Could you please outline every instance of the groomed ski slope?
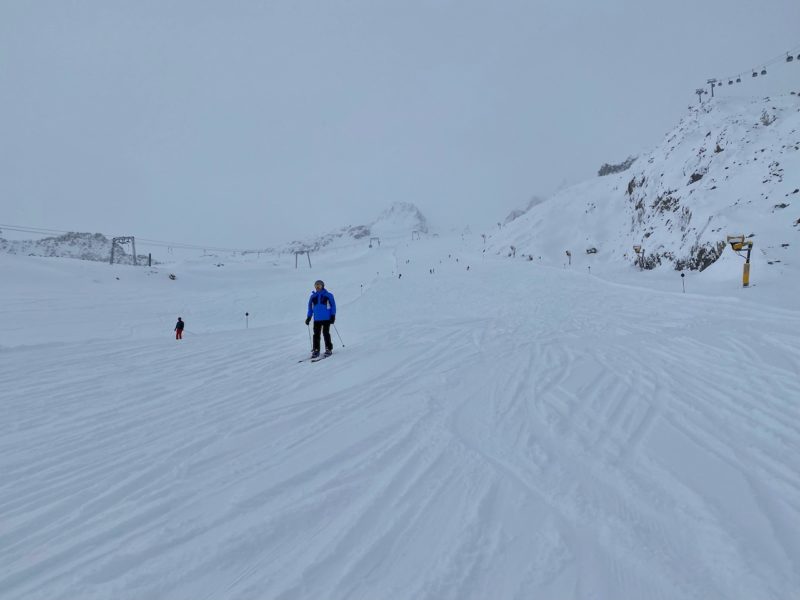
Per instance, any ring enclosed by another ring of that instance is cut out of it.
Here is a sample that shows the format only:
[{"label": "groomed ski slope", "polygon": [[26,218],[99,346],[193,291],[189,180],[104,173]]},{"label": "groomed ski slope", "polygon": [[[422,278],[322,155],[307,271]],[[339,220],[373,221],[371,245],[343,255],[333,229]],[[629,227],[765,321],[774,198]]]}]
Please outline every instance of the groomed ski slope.
[{"label": "groomed ski slope", "polygon": [[[359,250],[332,250],[315,257],[315,269],[245,259],[218,267],[197,261],[151,270],[49,259],[1,258],[8,285],[0,319],[5,338],[0,349],[0,598],[11,599],[432,599],[659,599],[800,599],[800,312],[755,302],[732,281],[727,295],[678,293],[617,283],[579,271],[482,256],[479,243],[454,237]],[[315,364],[297,363],[308,351],[304,303],[317,277],[325,279],[339,304],[334,358]],[[188,322],[184,341],[176,343],[170,331],[179,313]],[[246,330],[242,312],[253,314]]]}]

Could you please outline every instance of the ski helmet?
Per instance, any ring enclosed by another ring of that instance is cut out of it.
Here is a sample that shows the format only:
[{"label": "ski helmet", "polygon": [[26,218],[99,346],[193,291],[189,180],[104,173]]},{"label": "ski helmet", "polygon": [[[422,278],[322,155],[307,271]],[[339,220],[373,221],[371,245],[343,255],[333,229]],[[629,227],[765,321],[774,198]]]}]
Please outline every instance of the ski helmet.
[{"label": "ski helmet", "polygon": [[320,280],[316,280],[314,284],[315,288],[318,284],[319,285],[324,288],[325,286],[324,281]]}]

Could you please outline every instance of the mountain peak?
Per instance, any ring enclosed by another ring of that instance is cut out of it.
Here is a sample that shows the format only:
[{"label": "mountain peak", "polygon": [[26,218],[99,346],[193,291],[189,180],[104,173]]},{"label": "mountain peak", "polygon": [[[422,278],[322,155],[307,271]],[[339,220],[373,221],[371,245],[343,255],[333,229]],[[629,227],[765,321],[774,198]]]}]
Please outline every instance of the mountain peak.
[{"label": "mountain peak", "polygon": [[374,236],[379,237],[400,237],[409,235],[413,232],[428,233],[427,220],[415,204],[407,202],[395,202],[387,208],[373,221],[367,225],[345,226],[312,239],[301,241],[293,241],[283,249],[293,252],[315,250],[336,244],[349,243]]},{"label": "mountain peak", "polygon": [[375,221],[371,223],[370,228],[373,233],[377,235],[390,235],[405,234],[415,231],[422,233],[428,233],[428,227],[427,220],[415,204],[408,202],[395,202],[382,212]]}]

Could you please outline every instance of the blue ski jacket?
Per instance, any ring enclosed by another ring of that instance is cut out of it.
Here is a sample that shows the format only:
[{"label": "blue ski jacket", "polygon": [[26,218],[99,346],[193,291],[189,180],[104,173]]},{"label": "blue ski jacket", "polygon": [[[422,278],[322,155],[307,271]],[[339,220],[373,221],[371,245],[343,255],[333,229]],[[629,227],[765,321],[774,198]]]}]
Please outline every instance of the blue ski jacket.
[{"label": "blue ski jacket", "polygon": [[330,317],[336,314],[336,307],[333,294],[324,288],[319,291],[313,291],[309,299],[307,317],[313,316],[315,321],[325,321],[330,320]]}]

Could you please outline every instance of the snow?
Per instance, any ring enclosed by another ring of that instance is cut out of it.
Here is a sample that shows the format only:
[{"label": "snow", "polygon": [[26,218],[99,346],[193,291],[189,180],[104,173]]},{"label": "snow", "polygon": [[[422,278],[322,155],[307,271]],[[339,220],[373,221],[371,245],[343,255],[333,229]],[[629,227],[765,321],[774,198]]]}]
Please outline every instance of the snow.
[{"label": "snow", "polygon": [[[577,263],[568,268],[486,253],[477,233],[411,241],[411,236],[323,250],[314,254],[314,268],[294,268],[294,257],[186,258],[150,269],[53,258],[0,256],[4,299],[0,313],[0,405],[0,597],[4,599],[375,598],[516,598],[715,599],[790,598],[800,589],[800,342],[800,311],[787,305],[777,284],[741,289],[738,280],[693,273],[688,293],[681,293],[674,271],[616,271],[600,262],[598,277]],[[306,301],[314,280],[321,277],[338,299],[334,357],[316,364],[296,362],[307,354]],[[183,341],[174,340],[172,328],[178,314],[188,323]]]},{"label": "snow", "polygon": [[[800,119],[796,96],[748,101],[719,100],[693,112],[626,172],[593,179],[519,211],[504,226],[483,231],[433,233],[414,204],[395,204],[366,226],[347,227],[273,251],[207,255],[176,249],[152,268],[0,253],[0,411],[0,599],[18,599],[469,599],[473,598],[779,600],[800,597],[800,287],[797,201]],[[324,279],[338,302],[334,357],[318,363],[297,362],[310,351],[305,305],[315,279]],[[741,287],[742,259],[725,246],[716,262],[689,269],[700,247],[720,248],[727,235],[754,234],[750,288]],[[636,268],[632,244],[642,244],[653,269]],[[172,330],[178,315],[187,322],[183,340],[176,341]],[[91,242],[65,253],[103,255]],[[295,255],[311,248],[312,269]],[[765,110],[778,118],[765,126],[758,120]]]}]

